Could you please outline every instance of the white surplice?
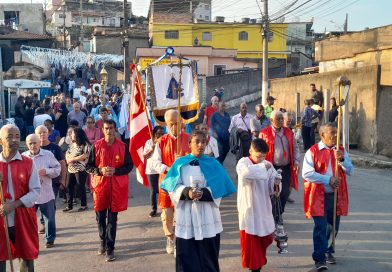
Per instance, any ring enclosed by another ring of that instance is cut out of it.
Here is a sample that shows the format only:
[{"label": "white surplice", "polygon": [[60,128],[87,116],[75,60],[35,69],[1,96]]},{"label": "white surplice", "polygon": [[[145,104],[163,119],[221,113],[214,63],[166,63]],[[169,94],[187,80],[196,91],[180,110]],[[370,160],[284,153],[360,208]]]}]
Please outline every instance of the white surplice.
[{"label": "white surplice", "polygon": [[[202,201],[180,200],[183,190],[187,187],[191,187],[191,177],[201,180],[200,187],[206,187],[206,181],[202,172],[199,166],[184,165],[181,169],[180,179],[175,190],[170,195],[171,199],[176,211],[176,219],[175,236],[184,239],[196,238],[194,240],[202,240],[205,238],[209,238],[214,237],[223,230],[219,208],[221,198],[215,199],[212,201]],[[211,188],[207,187],[207,188],[211,193],[212,196]]]},{"label": "white surplice", "polygon": [[[262,237],[271,234],[275,229],[275,225],[272,210],[270,195],[274,193],[274,181],[277,174],[272,165],[265,161],[258,164],[254,164],[248,156],[240,159],[236,168],[238,176],[237,206],[239,215],[239,230],[245,230],[246,233]],[[270,168],[267,170],[266,165],[269,164]]]}]

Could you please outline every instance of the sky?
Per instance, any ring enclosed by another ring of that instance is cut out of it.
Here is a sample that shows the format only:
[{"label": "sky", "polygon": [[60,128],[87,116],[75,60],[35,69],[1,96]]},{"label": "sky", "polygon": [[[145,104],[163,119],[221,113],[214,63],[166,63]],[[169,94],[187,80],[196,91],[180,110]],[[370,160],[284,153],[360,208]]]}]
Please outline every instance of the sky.
[{"label": "sky", "polygon": [[[290,11],[295,8],[303,4],[304,5],[284,16],[285,22],[300,21],[311,21],[313,17],[313,28],[316,32],[333,31],[342,31],[346,13],[348,13],[348,31],[357,31],[365,29],[366,27],[371,28],[392,24],[392,18],[389,13],[392,9],[392,0],[269,0],[269,10],[270,18],[275,18],[281,15],[286,11]],[[256,2],[258,1],[262,9],[263,3],[259,0],[212,0],[212,17],[219,16],[225,16],[227,22],[238,20],[244,17],[253,18],[260,18],[260,10]],[[134,15],[140,15],[147,16],[150,0],[127,0],[131,2]],[[43,3],[45,0],[19,0],[18,3]],[[0,0],[0,3],[15,3],[15,0]],[[292,8],[284,9],[293,2],[297,2]]]}]

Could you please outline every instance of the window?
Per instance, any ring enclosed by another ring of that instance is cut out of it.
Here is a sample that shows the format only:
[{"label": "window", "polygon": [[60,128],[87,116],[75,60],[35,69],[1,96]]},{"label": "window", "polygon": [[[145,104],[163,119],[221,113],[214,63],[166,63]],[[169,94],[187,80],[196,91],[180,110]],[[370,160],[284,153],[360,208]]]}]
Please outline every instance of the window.
[{"label": "window", "polygon": [[179,32],[176,30],[172,30],[168,31],[165,31],[165,39],[179,39]]},{"label": "window", "polygon": [[205,20],[209,21],[209,16],[205,16]]},{"label": "window", "polygon": [[211,41],[212,39],[212,37],[211,32],[203,32],[202,35],[202,40],[205,41]]},{"label": "window", "polygon": [[217,75],[223,75],[225,70],[226,70],[226,65],[214,65],[214,73],[215,77]]},{"label": "window", "polygon": [[203,7],[207,10],[209,10],[209,8],[210,8],[208,4],[207,4]]},{"label": "window", "polygon": [[4,11],[4,23],[5,25],[13,27],[14,26],[18,26],[19,24],[19,11]]},{"label": "window", "polygon": [[241,31],[243,32],[239,32],[239,40],[245,40],[243,41],[248,40],[248,33],[245,31]]}]

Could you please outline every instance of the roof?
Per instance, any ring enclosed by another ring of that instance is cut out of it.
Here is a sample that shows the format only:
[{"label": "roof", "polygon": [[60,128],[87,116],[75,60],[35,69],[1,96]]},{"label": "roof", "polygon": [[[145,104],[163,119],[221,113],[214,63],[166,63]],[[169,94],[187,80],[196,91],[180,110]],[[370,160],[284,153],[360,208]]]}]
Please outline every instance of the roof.
[{"label": "roof", "polygon": [[[127,28],[127,33],[129,38],[149,38],[148,26],[146,25],[138,25],[134,27]],[[123,36],[122,31],[123,33],[123,28],[115,28],[95,27],[94,32],[94,36],[99,36],[118,37]]]},{"label": "roof", "polygon": [[46,35],[31,33],[32,32],[21,31],[15,30],[8,27],[0,27],[0,40],[48,40],[53,39],[55,38],[47,35]]}]

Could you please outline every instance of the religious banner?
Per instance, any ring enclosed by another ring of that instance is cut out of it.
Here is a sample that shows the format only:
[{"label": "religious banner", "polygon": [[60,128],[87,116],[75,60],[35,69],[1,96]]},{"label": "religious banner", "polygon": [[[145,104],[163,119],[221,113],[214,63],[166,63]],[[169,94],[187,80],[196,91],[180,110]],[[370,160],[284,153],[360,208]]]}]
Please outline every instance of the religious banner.
[{"label": "religious banner", "polygon": [[164,118],[164,113],[169,109],[178,109],[178,102],[180,102],[180,110],[182,119],[184,123],[190,123],[194,121],[198,118],[199,103],[198,86],[195,61],[187,61],[183,60],[180,64],[162,65],[149,66],[147,69],[148,86],[151,99],[152,114],[159,125],[165,125]]}]

